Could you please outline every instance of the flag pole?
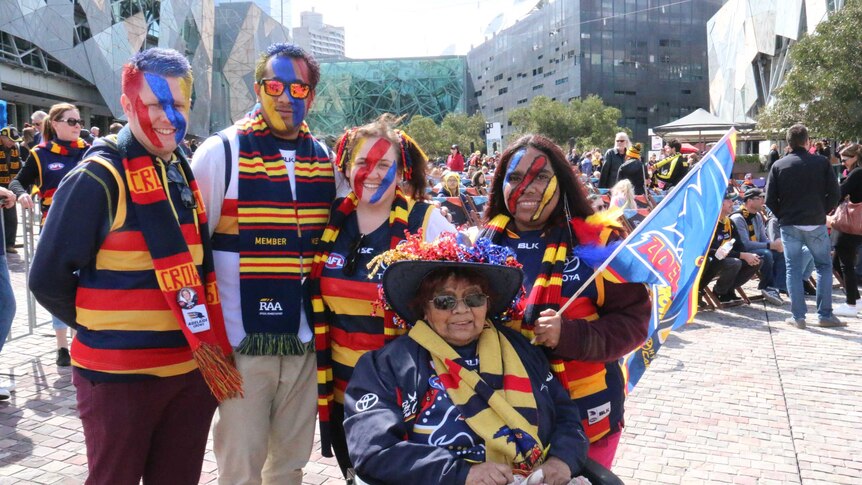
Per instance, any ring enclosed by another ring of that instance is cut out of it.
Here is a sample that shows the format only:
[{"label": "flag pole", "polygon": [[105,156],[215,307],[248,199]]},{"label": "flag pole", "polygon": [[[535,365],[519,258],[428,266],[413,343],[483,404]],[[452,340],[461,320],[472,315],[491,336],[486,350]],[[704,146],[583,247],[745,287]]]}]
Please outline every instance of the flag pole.
[{"label": "flag pole", "polygon": [[[686,186],[686,182],[696,174],[700,170],[700,166],[695,170],[690,170],[685,176],[663,199],[658,206],[654,207],[647,216],[619,245],[594,272],[578,289],[557,311],[557,315],[561,315],[586,289],[609,264],[610,262],[634,236],[638,234],[641,227],[645,227],[654,217],[654,216],[668,201],[672,199],[674,194]],[[712,152],[728,135],[736,131],[732,127],[706,155],[711,156],[713,161],[718,162]],[[705,163],[709,160],[705,157],[700,163]]]}]

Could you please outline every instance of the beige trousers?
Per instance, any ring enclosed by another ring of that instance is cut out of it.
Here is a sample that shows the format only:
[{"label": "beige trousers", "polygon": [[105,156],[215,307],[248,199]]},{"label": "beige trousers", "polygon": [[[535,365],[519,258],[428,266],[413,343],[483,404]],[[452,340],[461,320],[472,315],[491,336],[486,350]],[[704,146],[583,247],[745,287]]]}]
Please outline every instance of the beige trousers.
[{"label": "beige trousers", "polygon": [[313,444],[316,414],[316,361],[314,352],[299,356],[251,356],[235,354],[237,367],[242,375],[244,398],[226,400],[220,404],[214,428],[214,449],[219,471],[219,485],[301,485],[303,468],[309,459]]}]

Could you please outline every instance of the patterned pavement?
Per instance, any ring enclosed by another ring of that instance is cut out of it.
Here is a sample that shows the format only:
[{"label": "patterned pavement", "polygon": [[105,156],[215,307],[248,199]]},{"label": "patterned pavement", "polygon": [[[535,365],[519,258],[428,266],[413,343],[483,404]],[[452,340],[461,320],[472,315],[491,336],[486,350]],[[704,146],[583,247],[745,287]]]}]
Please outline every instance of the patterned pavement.
[{"label": "patterned pavement", "polygon": [[[699,314],[695,322],[669,338],[648,372],[627,401],[627,423],[613,469],[627,483],[862,484],[862,396],[857,379],[862,379],[862,320],[848,318],[849,327],[825,330],[811,325],[813,315],[809,313],[809,329],[800,331],[781,322],[789,315],[789,306],[773,307],[755,304]],[[28,334],[23,261],[21,255],[8,255],[18,302],[18,314],[13,325],[13,337],[0,354],[0,383],[14,382],[16,389],[10,401],[0,403],[0,485],[45,483],[80,484],[86,475],[85,449],[69,370],[56,368],[54,342],[48,315],[39,308],[34,333]],[[316,446],[304,478],[305,484],[343,484],[334,460],[321,457]],[[200,483],[216,483],[218,470],[209,446]],[[835,304],[843,301],[841,290],[835,290]]]}]

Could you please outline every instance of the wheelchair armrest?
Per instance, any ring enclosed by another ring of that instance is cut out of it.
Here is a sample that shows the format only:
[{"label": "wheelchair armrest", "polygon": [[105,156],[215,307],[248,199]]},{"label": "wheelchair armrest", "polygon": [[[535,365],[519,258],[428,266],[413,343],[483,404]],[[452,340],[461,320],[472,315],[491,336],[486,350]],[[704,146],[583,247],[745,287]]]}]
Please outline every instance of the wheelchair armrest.
[{"label": "wheelchair armrest", "polygon": [[624,482],[612,472],[591,458],[588,458],[580,474],[589,480],[594,485],[624,485]]}]

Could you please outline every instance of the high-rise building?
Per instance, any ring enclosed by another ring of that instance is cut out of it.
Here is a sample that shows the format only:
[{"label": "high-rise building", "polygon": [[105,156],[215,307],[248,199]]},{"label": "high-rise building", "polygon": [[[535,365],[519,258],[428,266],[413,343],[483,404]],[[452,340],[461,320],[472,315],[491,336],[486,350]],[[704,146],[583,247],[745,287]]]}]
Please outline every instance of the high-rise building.
[{"label": "high-rise building", "polygon": [[345,43],[344,28],[324,24],[322,14],[313,11],[309,12],[300,12],[300,27],[293,28],[293,37],[296,44],[311,52],[317,59],[336,58],[345,58]]},{"label": "high-rise building", "polygon": [[767,2],[758,0],[730,0],[708,21],[709,73],[710,110],[720,118],[733,121],[743,121],[756,118],[757,112],[774,101],[774,92],[784,83],[784,78],[789,69],[788,54],[790,47],[804,35],[812,33],[818,24],[844,5],[844,0],[789,0]]},{"label": "high-rise building", "polygon": [[509,124],[508,115],[513,108],[526,106],[533,97],[541,95],[563,102],[593,94],[600,96],[605,103],[622,111],[620,125],[632,129],[635,139],[645,141],[648,129],[681,117],[697,109],[709,107],[706,31],[706,22],[726,0],[694,0],[683,2],[672,0],[544,0],[525,16],[468,53],[468,63],[475,88],[475,102],[468,112],[481,111],[489,121],[502,123],[504,135]]}]

